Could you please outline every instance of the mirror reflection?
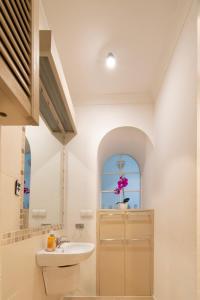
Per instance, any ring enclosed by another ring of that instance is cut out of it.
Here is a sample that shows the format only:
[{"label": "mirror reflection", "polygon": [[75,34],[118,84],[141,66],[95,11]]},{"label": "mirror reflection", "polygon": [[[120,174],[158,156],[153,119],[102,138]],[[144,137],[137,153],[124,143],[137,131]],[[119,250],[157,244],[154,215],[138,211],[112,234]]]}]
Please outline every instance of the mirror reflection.
[{"label": "mirror reflection", "polygon": [[34,227],[43,226],[51,224],[61,224],[61,215],[63,196],[63,147],[51,133],[42,119],[40,119],[40,125],[37,127],[27,125],[25,135],[26,135],[25,142],[24,167],[24,195],[23,199],[24,219],[24,227]]},{"label": "mirror reflection", "polygon": [[31,156],[30,145],[27,138],[25,136],[25,146],[24,163],[24,187],[23,204],[23,209],[29,209],[30,195],[30,189],[31,165]]}]

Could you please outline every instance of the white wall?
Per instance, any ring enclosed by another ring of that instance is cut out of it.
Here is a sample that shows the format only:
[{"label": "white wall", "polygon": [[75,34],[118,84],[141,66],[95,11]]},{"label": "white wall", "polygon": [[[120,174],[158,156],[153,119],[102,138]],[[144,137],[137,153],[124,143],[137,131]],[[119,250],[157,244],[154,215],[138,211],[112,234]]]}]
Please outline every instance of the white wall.
[{"label": "white wall", "polygon": [[[163,82],[156,102],[154,123],[155,121],[155,155],[154,160],[155,176],[148,188],[148,193],[150,196],[146,205],[150,206],[155,209],[155,291],[156,299],[161,300],[167,300],[171,299],[182,300],[196,300],[196,89],[197,85],[196,76],[196,13],[197,11],[195,2],[178,41],[178,42]],[[149,179],[151,174],[149,165]]]},{"label": "white wall", "polygon": [[[67,168],[68,172],[67,177],[67,198],[65,218],[65,223],[69,238],[75,240],[91,241],[95,242],[96,238],[96,220],[95,216],[98,205],[99,198],[98,187],[98,149],[101,141],[106,134],[112,130],[119,127],[133,127],[138,128],[151,139],[153,138],[153,107],[151,104],[143,105],[134,104],[136,105],[93,105],[76,107],[76,114],[78,129],[78,134],[66,147],[68,160]],[[96,292],[95,287],[96,274],[95,265],[95,255],[85,262],[81,269],[82,274],[79,294],[84,295],[95,295]],[[93,219],[80,219],[80,209],[92,209],[94,213]],[[75,230],[75,223],[79,222],[85,223],[85,228],[81,234]],[[111,142],[109,147],[115,151],[113,143]],[[130,144],[135,141],[130,140]]]},{"label": "white wall", "polygon": [[[98,145],[107,132],[118,127],[131,126],[141,129],[153,142],[155,149],[148,145],[145,156],[149,158],[144,167],[143,183],[145,187],[144,196],[144,207],[155,208],[155,295],[157,300],[167,300],[171,299],[182,300],[196,300],[196,12],[196,8],[194,4],[178,41],[162,84],[156,103],[155,111],[152,105],[96,105],[77,107],[76,111],[78,124],[78,134],[67,147],[68,157],[68,179],[66,213],[66,224],[69,237],[77,239],[95,241],[95,217],[90,220],[80,220],[80,209],[90,208],[95,211],[98,197],[97,162]],[[80,294],[95,294],[95,257],[85,263],[90,271],[89,276],[82,280],[82,285],[80,289]],[[84,222],[86,227],[81,236],[74,230],[74,224],[79,221]]]}]

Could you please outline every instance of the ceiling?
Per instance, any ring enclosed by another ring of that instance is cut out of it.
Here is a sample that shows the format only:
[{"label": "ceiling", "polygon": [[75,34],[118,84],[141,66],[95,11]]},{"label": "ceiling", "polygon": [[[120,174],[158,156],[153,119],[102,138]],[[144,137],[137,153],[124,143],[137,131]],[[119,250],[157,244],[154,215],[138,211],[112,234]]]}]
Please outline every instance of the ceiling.
[{"label": "ceiling", "polygon": [[[61,59],[72,99],[75,104],[86,104],[139,103],[149,102],[153,101],[168,62],[182,28],[191,4],[192,0],[42,0],[50,29],[52,29],[56,43]],[[117,67],[113,70],[108,70],[105,66],[105,58],[108,52],[112,52],[117,57]]]}]

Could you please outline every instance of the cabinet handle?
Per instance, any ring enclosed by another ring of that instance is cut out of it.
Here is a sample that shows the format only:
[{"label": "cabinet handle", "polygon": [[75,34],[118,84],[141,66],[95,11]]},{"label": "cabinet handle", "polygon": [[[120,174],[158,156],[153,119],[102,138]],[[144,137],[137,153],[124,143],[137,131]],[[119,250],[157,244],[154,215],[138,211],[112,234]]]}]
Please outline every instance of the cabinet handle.
[{"label": "cabinet handle", "polygon": [[127,213],[127,217],[131,217],[129,216],[134,217],[151,217],[151,215],[147,214],[143,214],[145,213],[141,214]]},{"label": "cabinet handle", "polygon": [[109,238],[105,239],[101,239],[100,242],[136,242],[145,241],[149,241],[150,243],[151,239],[152,238],[141,238],[125,239],[120,239]]},{"label": "cabinet handle", "polygon": [[124,241],[124,239],[118,239],[112,238],[109,238],[105,239],[101,239],[100,242],[107,241]]},{"label": "cabinet handle", "polygon": [[127,243],[129,241],[149,241],[152,239],[148,237],[149,238],[136,238],[130,239],[126,239]]},{"label": "cabinet handle", "polygon": [[123,214],[119,213],[106,213],[108,214],[103,213],[105,214],[100,214],[100,217],[111,216],[123,216]]}]

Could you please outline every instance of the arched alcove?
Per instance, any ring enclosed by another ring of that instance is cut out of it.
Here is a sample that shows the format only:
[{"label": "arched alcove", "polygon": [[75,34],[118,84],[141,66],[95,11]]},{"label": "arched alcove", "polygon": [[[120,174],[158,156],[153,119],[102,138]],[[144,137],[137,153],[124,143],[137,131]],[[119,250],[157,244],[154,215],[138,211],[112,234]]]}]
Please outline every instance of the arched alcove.
[{"label": "arched alcove", "polygon": [[97,207],[101,208],[101,183],[103,171],[103,167],[107,159],[115,155],[128,155],[134,159],[138,164],[140,169],[141,175],[141,207],[144,207],[144,203],[147,201],[144,198],[145,193],[147,178],[147,174],[149,174],[152,163],[152,156],[153,146],[150,140],[146,134],[138,128],[130,127],[120,127],[112,130],[105,135],[101,141],[98,151],[98,200]]}]

